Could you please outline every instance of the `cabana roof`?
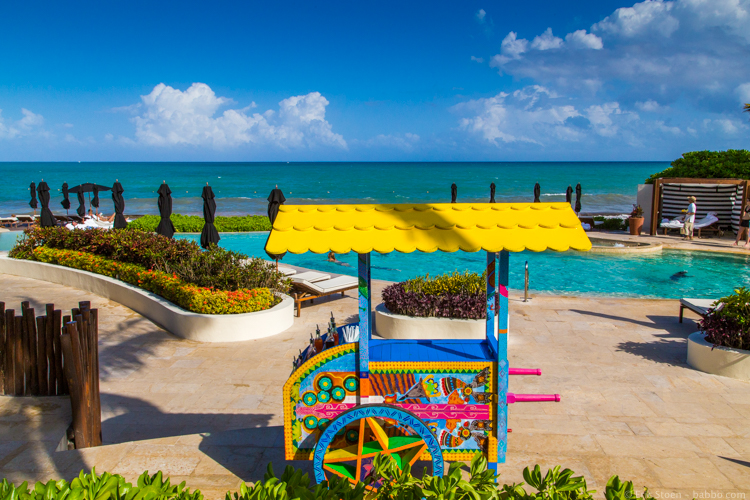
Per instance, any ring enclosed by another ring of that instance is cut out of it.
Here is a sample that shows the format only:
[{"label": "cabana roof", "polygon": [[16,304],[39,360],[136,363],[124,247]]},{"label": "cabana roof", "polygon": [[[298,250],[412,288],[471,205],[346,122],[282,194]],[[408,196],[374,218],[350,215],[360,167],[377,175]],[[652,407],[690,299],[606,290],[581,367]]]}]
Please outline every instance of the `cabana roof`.
[{"label": "cabana roof", "polygon": [[306,252],[323,253],[371,252],[388,253],[395,250],[403,253],[440,251],[453,252],[460,250],[470,252],[484,250],[488,252],[511,251],[566,251],[570,249],[588,251],[592,245],[569,203],[493,203],[346,205],[282,205],[266,244],[266,251],[273,254],[288,252],[297,254]]}]

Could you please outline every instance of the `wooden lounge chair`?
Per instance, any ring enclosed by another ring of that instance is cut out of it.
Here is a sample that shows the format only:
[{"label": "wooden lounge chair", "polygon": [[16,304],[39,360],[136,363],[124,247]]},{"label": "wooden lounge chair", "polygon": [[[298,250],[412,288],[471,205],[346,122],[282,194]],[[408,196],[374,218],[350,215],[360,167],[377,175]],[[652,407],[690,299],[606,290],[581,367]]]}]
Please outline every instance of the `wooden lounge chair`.
[{"label": "wooden lounge chair", "polygon": [[341,292],[341,296],[345,296],[344,292],[358,287],[358,281],[357,277],[347,276],[340,276],[336,278],[313,282],[305,280],[298,281],[294,280],[292,293],[297,311],[297,318],[301,313],[301,302],[309,300],[311,301],[317,298]]},{"label": "wooden lounge chair", "polygon": [[711,299],[699,299],[681,298],[680,303],[679,322],[683,323],[683,317],[684,309],[688,309],[703,317],[705,317],[711,307],[717,300]]},{"label": "wooden lounge chair", "polygon": [[18,218],[14,216],[10,216],[12,217],[4,217],[0,218],[0,225],[5,226],[11,227],[11,228],[19,226],[18,225]]}]

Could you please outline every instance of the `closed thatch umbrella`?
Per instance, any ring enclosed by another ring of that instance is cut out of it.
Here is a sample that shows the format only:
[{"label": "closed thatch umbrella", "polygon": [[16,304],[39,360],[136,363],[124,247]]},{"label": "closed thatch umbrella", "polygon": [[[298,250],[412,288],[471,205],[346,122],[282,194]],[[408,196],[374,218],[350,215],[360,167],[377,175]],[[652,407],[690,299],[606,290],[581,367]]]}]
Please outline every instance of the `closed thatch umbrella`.
[{"label": "closed thatch umbrella", "polygon": [[36,195],[37,197],[36,184],[32,181],[29,188],[31,197],[29,204],[32,209],[34,209],[34,215],[36,215],[36,210],[38,206]]},{"label": "closed thatch umbrella", "polygon": [[539,203],[540,201],[541,190],[540,185],[539,183],[536,183],[534,187],[534,203]]},{"label": "closed thatch umbrella", "polygon": [[159,195],[158,204],[161,219],[156,229],[157,234],[172,238],[175,232],[174,226],[170,218],[172,213],[172,204],[171,191],[165,181],[164,182],[157,191]]},{"label": "closed thatch umbrella", "polygon": [[93,197],[90,202],[91,207],[93,207],[96,209],[96,213],[98,216],[98,210],[100,202],[99,197],[99,189],[97,185],[93,185],[92,189],[93,195]]},{"label": "closed thatch umbrella", "polygon": [[573,188],[569,185],[566,191],[566,201],[567,203],[571,203],[572,200]]},{"label": "closed thatch umbrella", "polygon": [[42,207],[41,212],[40,225],[43,227],[52,227],[56,225],[56,221],[49,207],[50,197],[48,184],[42,180],[37,189],[39,197]]},{"label": "closed thatch umbrella", "polygon": [[496,203],[495,199],[496,187],[495,183],[491,183],[490,190],[490,203]]},{"label": "closed thatch umbrella", "polygon": [[79,205],[77,209],[77,213],[79,217],[83,218],[86,214],[85,209],[85,200],[84,196],[83,191],[77,191],[77,197]]},{"label": "closed thatch umbrella", "polygon": [[64,199],[63,199],[61,203],[62,207],[66,210],[66,215],[71,206],[69,198],[69,187],[67,182],[64,182],[62,186],[62,191]]},{"label": "closed thatch umbrella", "polygon": [[457,186],[454,182],[451,186],[451,203],[456,203],[457,201]]},{"label": "closed thatch umbrella", "polygon": [[[276,186],[269,195],[268,202],[269,202],[267,212],[271,226],[274,223],[279,211],[280,205],[286,201],[282,191]],[[286,254],[273,254],[266,252],[269,257],[277,262],[278,267],[278,261]]]},{"label": "closed thatch umbrella", "polygon": [[202,230],[200,241],[201,247],[206,248],[219,242],[220,236],[214,224],[216,208],[215,197],[211,187],[207,184],[203,189],[201,197],[204,199],[203,208],[203,212],[205,223]]},{"label": "closed thatch umbrella", "polygon": [[575,205],[574,209],[577,214],[581,212],[581,202],[582,190],[581,185],[582,184],[578,183],[575,189],[576,197]]},{"label": "closed thatch umbrella", "polygon": [[122,194],[124,190],[121,184],[117,181],[113,184],[112,191],[112,198],[114,205],[115,215],[113,227],[115,229],[123,229],[127,227],[127,222],[124,216],[125,203]]}]

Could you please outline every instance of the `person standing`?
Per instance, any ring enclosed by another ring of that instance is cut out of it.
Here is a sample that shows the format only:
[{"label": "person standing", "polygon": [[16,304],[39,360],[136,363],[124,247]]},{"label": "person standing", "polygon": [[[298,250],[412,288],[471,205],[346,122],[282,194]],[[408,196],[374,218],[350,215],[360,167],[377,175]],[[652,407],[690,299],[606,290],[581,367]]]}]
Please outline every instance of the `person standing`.
[{"label": "person standing", "polygon": [[742,239],[743,236],[748,235],[748,240],[744,247],[746,248],[750,248],[750,234],[748,234],[750,226],[750,199],[746,201],[746,205],[741,212],[739,228],[735,242],[734,241],[733,246],[738,246],[738,244]]},{"label": "person standing", "polygon": [[685,218],[684,227],[686,240],[693,240],[693,234],[695,218],[697,209],[696,199],[693,195],[688,197],[689,204]]}]

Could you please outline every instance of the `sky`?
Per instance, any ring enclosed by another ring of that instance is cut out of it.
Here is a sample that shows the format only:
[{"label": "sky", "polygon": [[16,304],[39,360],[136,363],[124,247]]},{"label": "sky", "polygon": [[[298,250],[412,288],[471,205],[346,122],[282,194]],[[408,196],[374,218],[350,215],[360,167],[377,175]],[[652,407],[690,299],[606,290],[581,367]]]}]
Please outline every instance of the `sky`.
[{"label": "sky", "polygon": [[636,3],[624,0],[449,1],[309,2],[82,1],[58,2],[0,2],[0,161],[611,161],[672,160],[688,150],[750,149],[750,113],[742,113],[743,103],[750,103],[750,0],[655,0]]}]

